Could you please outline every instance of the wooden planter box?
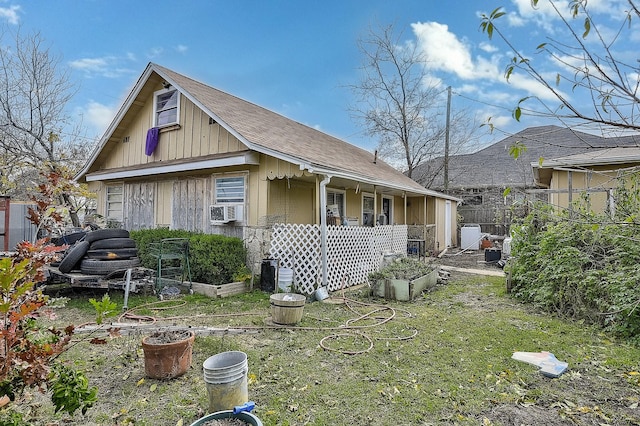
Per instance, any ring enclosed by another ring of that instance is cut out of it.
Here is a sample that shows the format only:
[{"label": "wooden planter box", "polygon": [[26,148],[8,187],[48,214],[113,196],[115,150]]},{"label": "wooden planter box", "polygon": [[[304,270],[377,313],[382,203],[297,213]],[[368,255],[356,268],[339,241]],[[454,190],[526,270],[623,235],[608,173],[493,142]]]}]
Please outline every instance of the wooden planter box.
[{"label": "wooden planter box", "polygon": [[372,294],[389,300],[406,301],[412,300],[421,294],[427,288],[433,287],[437,284],[438,274],[437,270],[434,270],[428,274],[410,281],[402,279],[387,279],[377,280],[372,286]]},{"label": "wooden planter box", "polygon": [[213,298],[220,298],[227,297],[244,293],[248,291],[248,288],[245,282],[234,282],[221,285],[216,285],[197,283],[193,282],[192,287],[194,293],[201,294]]}]

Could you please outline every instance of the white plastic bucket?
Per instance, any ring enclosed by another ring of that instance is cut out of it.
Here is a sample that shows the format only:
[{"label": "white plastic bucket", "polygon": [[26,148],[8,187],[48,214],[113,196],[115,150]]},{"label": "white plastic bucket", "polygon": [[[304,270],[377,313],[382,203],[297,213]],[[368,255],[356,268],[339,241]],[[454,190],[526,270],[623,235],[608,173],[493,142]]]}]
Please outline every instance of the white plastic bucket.
[{"label": "white plastic bucket", "polygon": [[291,292],[292,288],[293,278],[293,270],[289,268],[279,268],[278,281],[278,288],[285,292]]},{"label": "white plastic bucket", "polygon": [[247,356],[244,352],[236,351],[229,351],[220,353],[210,357],[203,362],[203,371],[209,399],[209,412],[214,412],[233,409],[236,406],[244,404],[248,401],[248,388],[247,379],[248,367]]}]

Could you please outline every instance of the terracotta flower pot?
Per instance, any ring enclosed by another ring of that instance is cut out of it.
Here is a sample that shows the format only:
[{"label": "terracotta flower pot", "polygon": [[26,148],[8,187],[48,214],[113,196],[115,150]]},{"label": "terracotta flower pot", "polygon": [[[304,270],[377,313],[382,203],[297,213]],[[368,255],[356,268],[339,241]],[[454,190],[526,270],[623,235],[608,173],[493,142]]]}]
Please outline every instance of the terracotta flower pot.
[{"label": "terracotta flower pot", "polygon": [[145,337],[142,341],[142,345],[144,354],[145,370],[146,376],[150,378],[161,379],[171,379],[183,375],[191,365],[193,343],[195,339],[195,334],[191,331],[161,331]]}]

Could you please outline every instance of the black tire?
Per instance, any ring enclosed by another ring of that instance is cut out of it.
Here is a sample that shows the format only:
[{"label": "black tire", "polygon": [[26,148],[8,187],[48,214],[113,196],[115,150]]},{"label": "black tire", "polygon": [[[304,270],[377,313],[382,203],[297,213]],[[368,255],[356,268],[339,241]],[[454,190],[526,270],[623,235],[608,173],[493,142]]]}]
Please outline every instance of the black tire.
[{"label": "black tire", "polygon": [[80,241],[74,245],[64,257],[60,263],[58,267],[59,271],[63,273],[68,273],[72,271],[86,254],[88,250],[89,246],[89,242],[85,241]]},{"label": "black tire", "polygon": [[68,234],[56,238],[52,238],[51,242],[57,246],[68,245],[72,245],[78,241],[82,240],[86,235],[86,231],[81,231]]},{"label": "black tire", "polygon": [[103,239],[93,242],[90,246],[90,250],[109,249],[136,248],[136,243],[134,239],[128,238],[111,238],[107,239]]},{"label": "black tire", "polygon": [[115,238],[129,238],[129,231],[122,229],[116,229],[108,228],[106,229],[101,229],[93,231],[88,232],[85,237],[85,241],[92,243],[99,240]]},{"label": "black tire", "polygon": [[92,259],[107,260],[120,260],[129,259],[137,256],[137,248],[120,248],[118,249],[102,249],[94,250],[90,249],[87,253],[87,257]]},{"label": "black tire", "polygon": [[124,270],[136,267],[140,265],[140,259],[136,257],[125,260],[104,260],[90,259],[86,258],[82,260],[80,268],[82,273],[89,275],[106,275],[119,270]]}]

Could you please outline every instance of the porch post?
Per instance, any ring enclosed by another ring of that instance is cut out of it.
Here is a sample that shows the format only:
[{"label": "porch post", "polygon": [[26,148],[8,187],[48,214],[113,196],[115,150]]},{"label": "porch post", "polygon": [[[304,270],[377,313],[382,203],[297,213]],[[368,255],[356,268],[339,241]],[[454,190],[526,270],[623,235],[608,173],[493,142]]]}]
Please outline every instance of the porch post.
[{"label": "porch post", "polygon": [[373,189],[374,199],[374,226],[377,224],[379,212],[378,214],[378,203],[377,201],[378,197],[377,190],[377,186],[374,185]]},{"label": "porch post", "polygon": [[427,204],[428,206],[427,199],[427,195],[423,195],[423,202],[424,206],[423,211],[423,238],[426,242],[427,236],[426,228],[427,224]]},{"label": "porch post", "polygon": [[404,225],[408,225],[407,222],[407,199],[406,192],[403,191],[402,198],[403,196],[404,208]]}]

